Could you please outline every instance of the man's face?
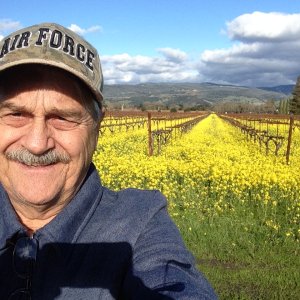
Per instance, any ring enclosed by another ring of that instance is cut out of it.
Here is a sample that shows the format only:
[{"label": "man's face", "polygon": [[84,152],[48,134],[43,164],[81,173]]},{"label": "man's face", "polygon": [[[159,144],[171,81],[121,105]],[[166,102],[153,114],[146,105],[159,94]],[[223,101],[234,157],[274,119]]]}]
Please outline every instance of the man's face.
[{"label": "man's face", "polygon": [[[13,204],[49,208],[62,205],[73,197],[83,180],[90,164],[97,141],[97,130],[95,122],[85,106],[82,97],[71,80],[63,74],[59,73],[53,78],[49,78],[40,82],[27,82],[18,84],[18,89],[8,93],[0,102],[0,180]],[[56,156],[65,158],[55,162],[50,158],[41,164],[39,157],[52,152]],[[32,157],[36,158],[37,163]]]}]

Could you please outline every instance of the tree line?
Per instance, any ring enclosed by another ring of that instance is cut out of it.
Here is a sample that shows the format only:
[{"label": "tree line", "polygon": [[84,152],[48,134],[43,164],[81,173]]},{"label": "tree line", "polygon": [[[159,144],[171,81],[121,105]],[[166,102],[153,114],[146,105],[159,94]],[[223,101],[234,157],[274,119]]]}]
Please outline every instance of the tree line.
[{"label": "tree line", "polygon": [[267,100],[264,104],[260,104],[233,102],[225,102],[217,103],[214,107],[215,112],[247,113],[251,112],[256,113],[270,113],[289,114],[293,114],[300,115],[300,75],[297,79],[297,82],[295,86],[291,96],[285,99],[281,99],[278,105],[276,105],[274,100]]}]

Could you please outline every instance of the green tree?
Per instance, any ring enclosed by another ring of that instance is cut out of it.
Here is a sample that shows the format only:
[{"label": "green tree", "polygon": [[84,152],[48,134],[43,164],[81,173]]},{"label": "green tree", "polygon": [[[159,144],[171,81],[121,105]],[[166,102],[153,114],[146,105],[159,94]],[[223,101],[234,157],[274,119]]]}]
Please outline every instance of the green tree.
[{"label": "green tree", "polygon": [[290,103],[290,112],[296,114],[300,114],[300,75],[297,79],[297,82],[293,91],[292,94],[293,95],[291,100]]},{"label": "green tree", "polygon": [[284,112],[285,114],[289,114],[290,112],[290,105],[292,98],[291,97],[285,100]]},{"label": "green tree", "polygon": [[289,104],[291,100],[288,98],[286,99],[281,99],[279,105],[279,113],[282,114],[288,114],[289,112]]},{"label": "green tree", "polygon": [[283,114],[284,112],[284,101],[282,98],[279,103],[278,110],[280,114]]}]

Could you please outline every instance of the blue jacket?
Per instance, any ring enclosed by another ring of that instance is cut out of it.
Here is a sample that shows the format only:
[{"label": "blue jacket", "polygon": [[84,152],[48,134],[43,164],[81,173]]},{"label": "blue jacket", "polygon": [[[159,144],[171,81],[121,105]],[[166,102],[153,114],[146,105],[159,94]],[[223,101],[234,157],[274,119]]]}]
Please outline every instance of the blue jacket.
[{"label": "blue jacket", "polygon": [[[129,189],[118,192],[111,191],[102,186],[95,167],[92,165],[84,183],[74,199],[49,223],[34,234],[34,239],[37,245],[36,259],[30,271],[30,287],[32,300],[63,299],[103,299],[107,300],[114,299],[216,299],[214,292],[202,274],[196,270],[191,254],[187,251],[176,227],[168,215],[166,208],[166,201],[160,192]],[[0,223],[0,299],[6,299],[14,292],[25,287],[28,282],[19,269],[17,257],[13,258],[14,246],[19,238],[27,236],[16,215],[2,186],[0,184],[0,204],[1,208]]]}]

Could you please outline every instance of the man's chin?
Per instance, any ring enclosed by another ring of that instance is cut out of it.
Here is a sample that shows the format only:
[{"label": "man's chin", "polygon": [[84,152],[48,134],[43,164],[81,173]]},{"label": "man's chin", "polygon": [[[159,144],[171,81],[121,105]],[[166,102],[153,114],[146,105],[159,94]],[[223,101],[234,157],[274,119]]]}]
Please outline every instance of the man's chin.
[{"label": "man's chin", "polygon": [[54,206],[58,202],[64,188],[64,179],[61,173],[46,172],[45,170],[38,170],[27,173],[23,173],[13,180],[9,182],[9,186],[7,186],[6,190],[10,191],[10,199],[12,196],[14,200],[24,205],[33,207]]},{"label": "man's chin", "polygon": [[58,202],[59,196],[57,193],[52,192],[48,190],[41,189],[35,193],[26,190],[16,190],[16,193],[17,197],[14,197],[17,202],[22,205],[27,206],[38,208],[38,207],[42,208],[54,206]]}]

